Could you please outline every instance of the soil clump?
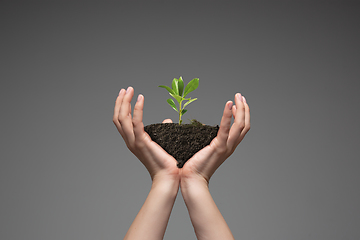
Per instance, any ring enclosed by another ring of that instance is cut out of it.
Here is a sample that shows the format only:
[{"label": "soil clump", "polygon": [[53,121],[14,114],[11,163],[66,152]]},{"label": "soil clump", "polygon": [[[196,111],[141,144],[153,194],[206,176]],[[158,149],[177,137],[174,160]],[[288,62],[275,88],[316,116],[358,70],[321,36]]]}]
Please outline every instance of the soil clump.
[{"label": "soil clump", "polygon": [[145,126],[144,129],[149,135],[153,141],[160,145],[164,150],[175,158],[178,162],[177,166],[181,169],[188,159],[189,159],[197,152],[209,144],[216,136],[220,126],[198,125],[190,124],[166,123],[158,123]]}]

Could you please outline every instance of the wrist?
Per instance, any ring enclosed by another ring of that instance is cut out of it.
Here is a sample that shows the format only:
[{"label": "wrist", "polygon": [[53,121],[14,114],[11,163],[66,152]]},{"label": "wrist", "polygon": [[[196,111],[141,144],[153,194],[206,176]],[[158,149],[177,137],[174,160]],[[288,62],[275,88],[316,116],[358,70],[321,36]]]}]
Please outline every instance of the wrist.
[{"label": "wrist", "polygon": [[160,194],[166,195],[170,197],[176,197],[177,194],[179,189],[179,178],[177,177],[163,177],[155,176],[153,179],[152,185],[151,187],[151,191],[155,191],[159,193]]},{"label": "wrist", "polygon": [[185,201],[187,198],[196,197],[199,193],[209,192],[208,182],[206,179],[199,175],[200,176],[182,177],[180,181],[180,186],[181,192]]}]

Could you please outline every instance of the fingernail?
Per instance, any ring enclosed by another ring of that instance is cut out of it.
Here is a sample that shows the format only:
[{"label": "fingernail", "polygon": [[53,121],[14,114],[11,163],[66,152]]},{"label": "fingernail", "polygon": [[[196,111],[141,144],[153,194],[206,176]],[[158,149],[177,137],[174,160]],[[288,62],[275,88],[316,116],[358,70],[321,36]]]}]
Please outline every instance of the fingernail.
[{"label": "fingernail", "polygon": [[233,104],[233,103],[231,100],[228,106],[231,111]]},{"label": "fingernail", "polygon": [[143,95],[139,94],[137,100],[138,101],[140,101],[142,99]]},{"label": "fingernail", "polygon": [[243,102],[247,103],[245,98],[246,97],[242,96]]},{"label": "fingernail", "polygon": [[241,94],[239,93],[237,93],[236,96],[240,101],[243,101],[242,98]]},{"label": "fingernail", "polygon": [[126,93],[128,93],[131,87],[129,86],[126,91]]},{"label": "fingernail", "polygon": [[119,95],[123,93],[123,92],[126,90],[122,89],[119,91]]}]

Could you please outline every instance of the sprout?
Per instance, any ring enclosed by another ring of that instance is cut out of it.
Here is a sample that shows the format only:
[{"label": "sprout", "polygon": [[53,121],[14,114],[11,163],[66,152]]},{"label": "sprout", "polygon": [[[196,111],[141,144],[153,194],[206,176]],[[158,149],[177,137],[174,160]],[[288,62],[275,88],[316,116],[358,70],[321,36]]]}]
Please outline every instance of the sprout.
[{"label": "sprout", "polygon": [[[167,89],[169,93],[172,97],[176,99],[179,105],[179,109],[175,104],[175,103],[172,98],[167,99],[168,104],[176,111],[179,113],[179,126],[182,122],[181,118],[187,111],[185,108],[187,105],[196,100],[198,99],[196,98],[193,99],[189,98],[185,98],[187,94],[193,91],[198,87],[199,83],[199,79],[195,78],[188,83],[184,90],[184,83],[182,77],[178,79],[174,78],[172,82],[172,88],[162,85],[158,86]],[[187,101],[182,107],[182,104],[183,100]]]}]

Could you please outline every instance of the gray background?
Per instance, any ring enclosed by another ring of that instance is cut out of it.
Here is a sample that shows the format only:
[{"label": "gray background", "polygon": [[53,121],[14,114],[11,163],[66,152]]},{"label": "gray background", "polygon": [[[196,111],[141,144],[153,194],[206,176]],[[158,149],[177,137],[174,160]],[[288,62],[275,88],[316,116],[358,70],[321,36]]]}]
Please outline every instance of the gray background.
[{"label": "gray background", "polygon": [[[360,46],[360,3],[355,1],[267,1],[263,2],[203,1],[84,2],[58,1],[0,1],[1,117],[0,216],[0,239],[95,239],[122,239],[148,194],[151,183],[147,171],[126,147],[112,122],[114,101],[120,89],[133,86],[136,94],[142,93],[145,97],[144,121],[145,125],[159,122],[168,117],[176,120],[176,113],[165,103],[169,95],[157,85],[169,85],[174,77],[183,76],[186,83],[196,77],[200,78],[200,87],[190,95],[199,100],[189,105],[183,120],[194,118],[210,125],[219,124],[225,101],[232,99],[236,91],[245,95],[251,108],[252,129],[233,155],[220,167],[211,180],[210,189],[217,204],[228,223],[236,239],[327,239],[360,239],[359,108]],[[165,239],[196,239],[184,203],[179,194],[172,213]]]}]

